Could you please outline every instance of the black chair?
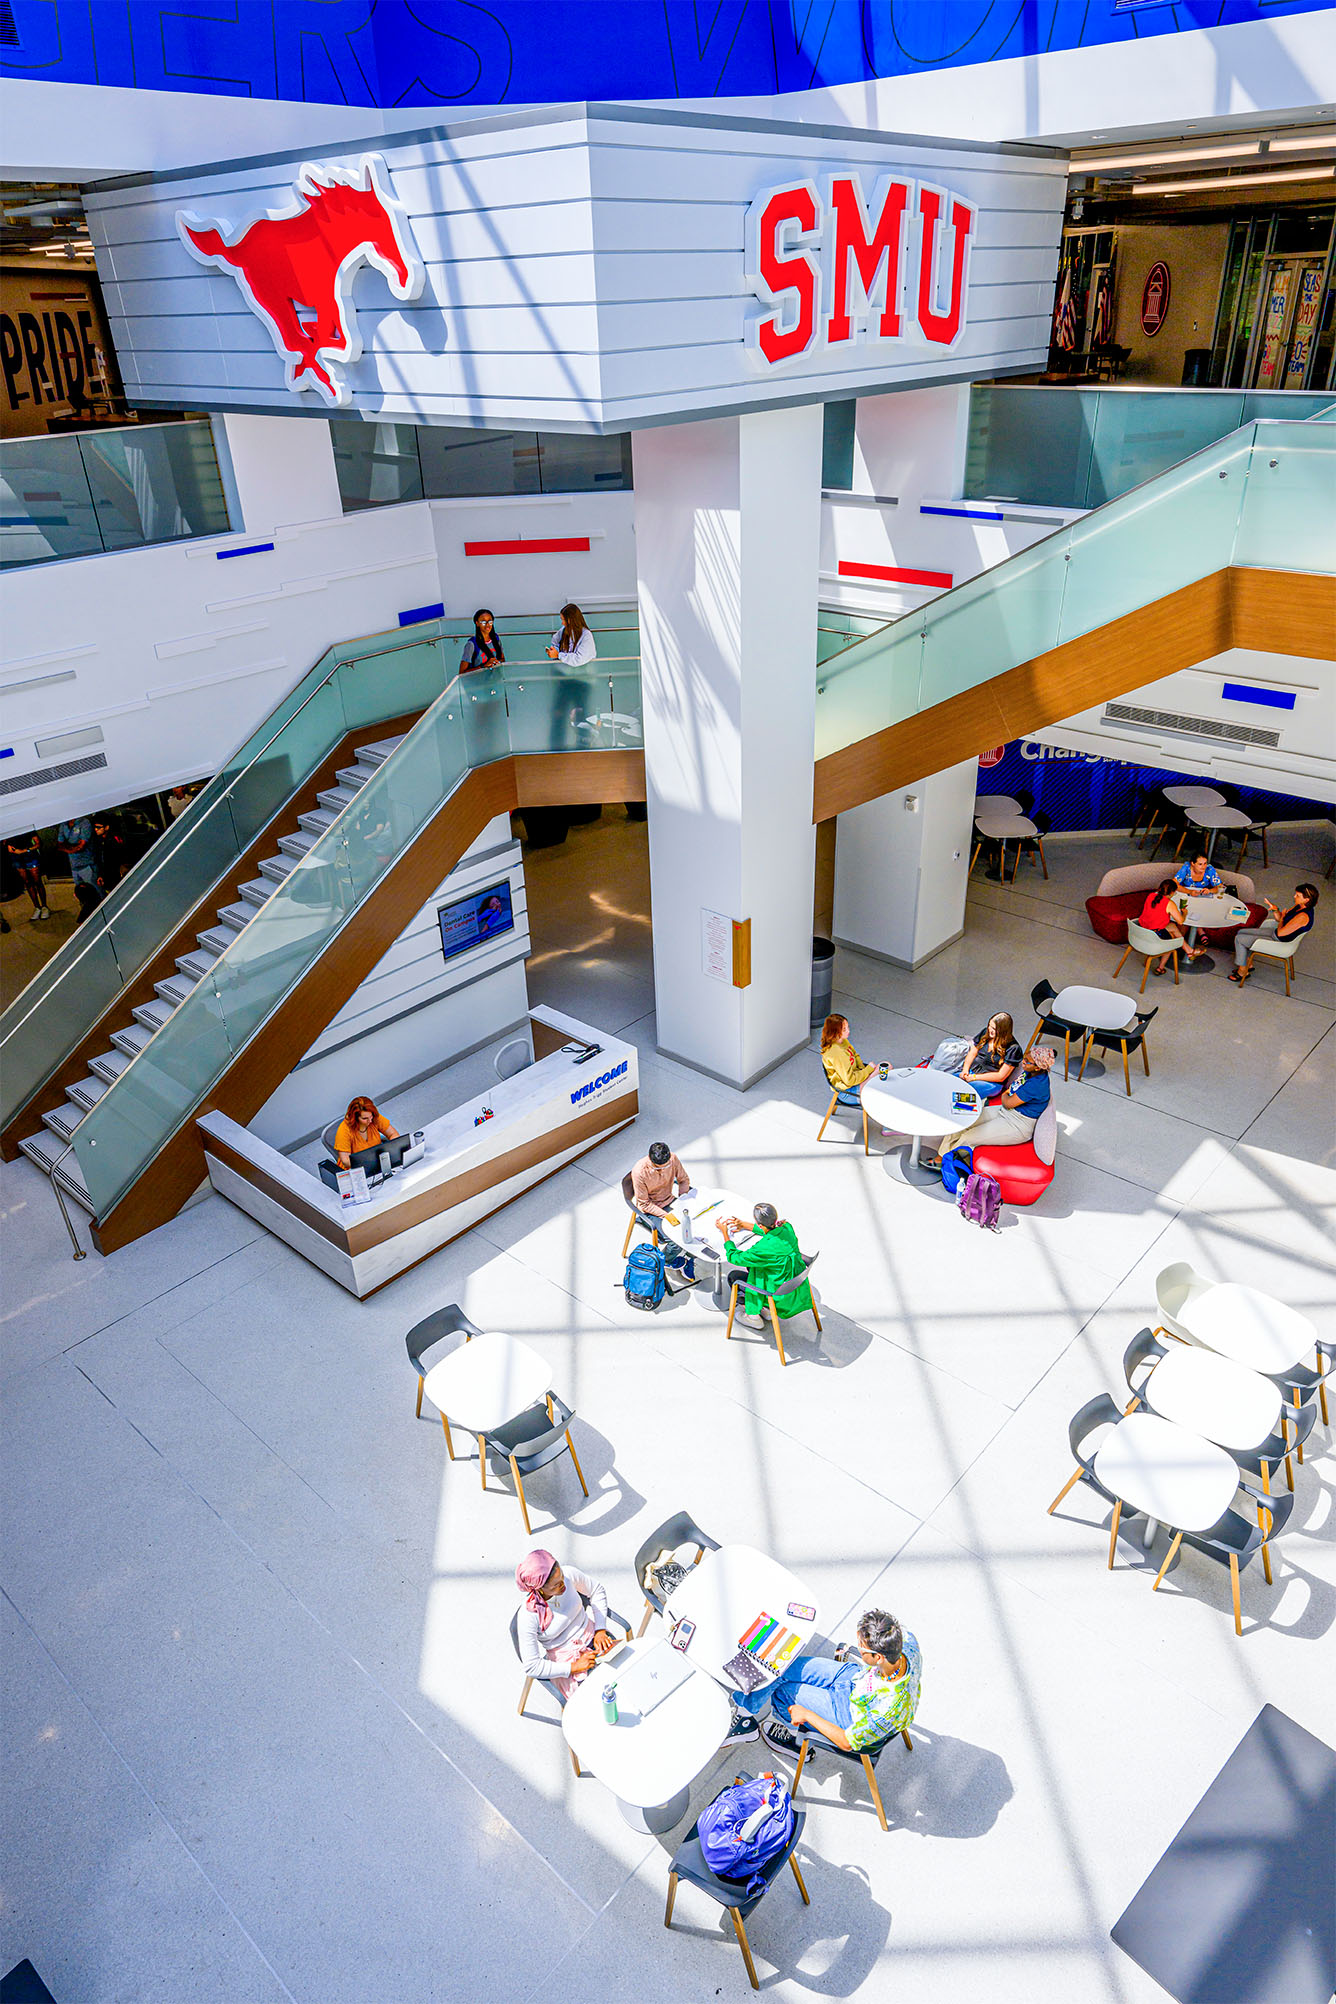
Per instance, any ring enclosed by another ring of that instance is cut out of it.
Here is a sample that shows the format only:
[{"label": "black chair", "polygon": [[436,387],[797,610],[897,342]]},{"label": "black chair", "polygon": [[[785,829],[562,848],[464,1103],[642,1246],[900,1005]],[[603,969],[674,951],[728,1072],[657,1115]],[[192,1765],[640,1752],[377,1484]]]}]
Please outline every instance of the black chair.
[{"label": "black chair", "polygon": [[1069,1443],[1077,1468],[1049,1507],[1050,1516],[1078,1481],[1085,1480],[1113,1507],[1109,1554],[1109,1570],[1113,1567],[1119,1525],[1122,1512],[1122,1501],[1100,1482],[1094,1471],[1094,1457],[1084,1451],[1086,1441],[1097,1428],[1106,1425],[1117,1426],[1126,1415],[1109,1394],[1103,1393],[1088,1401],[1073,1417],[1069,1424]]},{"label": "black chair", "polygon": [[643,1636],[653,1613],[664,1615],[666,1599],[647,1579],[647,1567],[660,1553],[672,1551],[683,1544],[694,1543],[697,1547],[697,1557],[695,1563],[699,1564],[706,1550],[715,1551],[720,1549],[719,1544],[699,1527],[687,1512],[678,1512],[665,1521],[645,1539],[637,1552],[634,1563],[636,1581],[645,1598],[645,1614],[637,1634]]},{"label": "black chair", "polygon": [[1064,1080],[1068,1074],[1071,1038],[1075,1036],[1079,1039],[1087,1033],[1084,1026],[1066,1021],[1044,1005],[1052,1003],[1059,991],[1044,977],[1031,989],[1031,1003],[1038,1020],[1026,1047],[1027,1053],[1037,1041],[1049,1036],[1064,1039]]},{"label": "black chair", "polygon": [[1161,801],[1159,812],[1163,818],[1150,854],[1150,860],[1156,860],[1162,844],[1176,835],[1178,839],[1174,854],[1176,860],[1189,834],[1187,810],[1177,804]]},{"label": "black chair", "polygon": [[1038,832],[1035,836],[1023,836],[1017,840],[1012,882],[1015,881],[1022,855],[1028,852],[1032,856],[1037,853],[1045,881],[1048,875],[1042,844],[1043,835],[1049,833],[1052,825],[1051,818],[1044,810],[1038,810],[1029,816]]},{"label": "black chair", "polygon": [[1135,841],[1140,833],[1142,847],[1147,834],[1158,818],[1157,793],[1153,788],[1136,787],[1134,811],[1128,831],[1129,839]]},{"label": "black chair", "polygon": [[[765,1883],[761,1893],[750,1894],[745,1890],[749,1880],[731,1880],[718,1876],[706,1864],[698,1836],[698,1821],[694,1823],[672,1858],[670,1867],[664,1925],[670,1929],[679,1881],[683,1881],[705,1893],[728,1913],[754,1990],[760,1988],[744,1924],[786,1864],[790,1867],[805,1905],[811,1902],[794,1854],[805,1826],[805,1812],[795,1808],[793,1834],[784,1850],[756,1868]],[[747,1775],[737,1775],[735,1782],[753,1778]]]},{"label": "black chair", "polygon": [[1118,1047],[1121,1051],[1127,1096],[1131,1097],[1130,1076],[1128,1061],[1128,1052],[1140,1048],[1146,1077],[1150,1076],[1148,1052],[1145,1041],[1146,1028],[1158,1012],[1158,1006],[1135,1015],[1131,1024],[1121,1030],[1107,1031],[1098,1029],[1089,1031],[1078,1077],[1080,1083],[1092,1047],[1097,1046],[1106,1052]]},{"label": "black chair", "polygon": [[1124,1354],[1123,1368],[1128,1387],[1137,1403],[1145,1401],[1145,1378],[1138,1384],[1133,1375],[1144,1365],[1149,1364],[1148,1377],[1155,1364],[1168,1353],[1166,1345],[1160,1343],[1156,1336],[1148,1326],[1142,1329],[1132,1340]]},{"label": "black chair", "polygon": [[1264,867],[1269,867],[1269,858],[1267,837],[1271,823],[1266,821],[1257,821],[1240,831],[1227,831],[1240,833],[1242,838],[1237,861],[1237,867],[1241,872],[1250,841],[1255,837],[1260,838],[1263,856]]},{"label": "black chair", "polygon": [[[783,1342],[776,1298],[793,1295],[807,1281],[819,1254],[814,1254],[809,1259],[805,1256],[801,1271],[770,1291],[761,1290],[773,1327],[781,1364],[786,1366],[787,1360]],[[744,1290],[750,1279],[746,1269],[733,1268],[729,1270],[730,1301],[725,1331],[726,1340],[730,1339],[738,1302],[740,1288]],[[811,1310],[819,1333],[823,1329],[814,1299]]]},{"label": "black chair", "polygon": [[418,1378],[416,1415],[420,1419],[425,1377],[422,1360],[427,1350],[447,1337],[463,1332],[466,1342],[485,1333],[455,1304],[447,1304],[414,1326],[405,1339],[408,1358]]},{"label": "black chair", "polygon": [[[522,1480],[568,1451],[586,1498],[590,1494],[569,1432],[575,1413],[553,1392],[546,1403],[535,1406],[485,1437],[485,1459],[503,1473],[507,1467],[513,1477],[527,1535],[533,1535]],[[486,1488],[486,1467],[484,1463],[482,1487]]]},{"label": "black chair", "polygon": [[1316,1407],[1310,1403],[1288,1413],[1288,1421],[1293,1433],[1286,1433],[1286,1414],[1282,1415],[1281,1427],[1260,1444],[1248,1450],[1230,1450],[1240,1470],[1246,1469],[1260,1476],[1264,1493],[1270,1493],[1270,1471],[1284,1461],[1289,1491],[1294,1490],[1292,1452],[1297,1448],[1301,1458],[1303,1443],[1311,1432],[1317,1417]]},{"label": "black chair", "polygon": [[1215,1525],[1202,1533],[1176,1532],[1152,1590],[1156,1591],[1179,1547],[1184,1541],[1210,1558],[1229,1565],[1235,1630],[1237,1636],[1242,1634],[1239,1575],[1260,1550],[1266,1581],[1272,1583],[1268,1543],[1283,1529],[1293,1509],[1294,1497],[1286,1492],[1272,1496],[1241,1481],[1240,1488],[1254,1500],[1259,1522],[1254,1524],[1231,1505]]},{"label": "black chair", "polygon": [[622,1258],[626,1258],[634,1231],[637,1225],[650,1232],[653,1246],[659,1244],[657,1220],[639,1211],[634,1202],[633,1176],[628,1172],[622,1179],[622,1193],[631,1215],[623,1243]]},{"label": "black chair", "polygon": [[817,1730],[806,1725],[793,1725],[791,1730],[801,1743],[801,1750],[794,1776],[793,1793],[795,1798],[807,1760],[816,1753],[861,1765],[866,1775],[882,1831],[889,1829],[876,1775],[876,1764],[885,1748],[898,1738],[902,1740],[907,1750],[913,1752],[913,1743],[907,1728],[898,1729],[862,1749],[845,1749],[838,1746]]},{"label": "black chair", "polygon": [[[509,1631],[516,1658],[523,1662],[518,1635],[518,1610],[512,1614]],[[632,1639],[630,1626],[625,1617],[609,1607],[608,1614],[609,1624],[615,1623],[624,1630],[627,1642]],[[526,1675],[518,1708],[519,1713],[522,1717],[535,1680],[530,1676]],[[582,1777],[582,1771],[573,1747],[567,1747],[576,1777]],[[554,1690],[553,1694],[563,1710],[566,1700],[562,1694]]]},{"label": "black chair", "polygon": [[[1312,1404],[1315,1397],[1320,1406],[1323,1423],[1331,1430],[1326,1395],[1326,1383],[1336,1358],[1336,1345],[1318,1342],[1318,1368],[1297,1364],[1288,1371],[1269,1375],[1271,1380],[1283,1394],[1290,1409],[1289,1416],[1292,1421],[1299,1410]],[[1304,1459],[1301,1445],[1298,1451],[1301,1465]]]}]

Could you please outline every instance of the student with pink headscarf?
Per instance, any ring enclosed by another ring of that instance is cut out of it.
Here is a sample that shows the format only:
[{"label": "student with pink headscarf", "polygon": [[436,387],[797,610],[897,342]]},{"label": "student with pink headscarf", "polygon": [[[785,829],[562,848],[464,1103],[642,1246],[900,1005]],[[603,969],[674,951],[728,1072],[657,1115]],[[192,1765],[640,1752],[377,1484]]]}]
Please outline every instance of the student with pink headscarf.
[{"label": "student with pink headscarf", "polygon": [[514,1577],[525,1598],[518,1614],[517,1638],[525,1676],[551,1683],[564,1701],[601,1656],[616,1646],[607,1629],[608,1603],[606,1589],[582,1571],[562,1568],[550,1552],[536,1548],[519,1563]]}]

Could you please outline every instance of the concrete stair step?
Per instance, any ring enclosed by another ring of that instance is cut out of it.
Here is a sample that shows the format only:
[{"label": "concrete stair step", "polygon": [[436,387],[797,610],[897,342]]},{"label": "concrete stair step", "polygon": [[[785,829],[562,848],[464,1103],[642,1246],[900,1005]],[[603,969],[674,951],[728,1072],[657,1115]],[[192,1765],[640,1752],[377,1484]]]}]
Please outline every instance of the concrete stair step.
[{"label": "concrete stair step", "polygon": [[140,1024],[152,1034],[166,1022],[172,1013],[175,1005],[159,997],[155,999],[135,1007],[132,1012],[135,1021]]},{"label": "concrete stair step", "polygon": [[97,1056],[90,1060],[90,1071],[109,1086],[124,1072],[130,1060],[128,1055],[118,1050],[113,1049]]},{"label": "concrete stair step", "polygon": [[298,818],[298,827],[317,838],[329,828],[336,817],[334,812],[325,807],[303,812]]},{"label": "concrete stair step", "polygon": [[218,909],[217,916],[220,922],[234,933],[242,931],[255,915],[255,907],[248,902],[236,901]]},{"label": "concrete stair step", "polygon": [[377,768],[375,764],[363,764],[359,761],[356,765],[338,770],[336,776],[341,786],[349,789],[355,793],[373,776]]},{"label": "concrete stair step", "polygon": [[86,1078],[71,1085],[68,1089],[69,1098],[86,1111],[90,1110],[107,1090],[107,1082],[91,1075]]},{"label": "concrete stair step", "polygon": [[281,885],[295,866],[295,859],[289,855],[281,853],[265,859],[259,865],[260,875],[274,887]]},{"label": "concrete stair step", "polygon": [[197,984],[197,978],[182,972],[155,983],[155,993],[174,1008],[183,1001]]},{"label": "concrete stair step", "polygon": [[337,815],[356,798],[357,788],[341,785],[322,791],[317,796],[320,805],[330,811],[331,815]]},{"label": "concrete stair step", "polygon": [[62,1190],[92,1216],[94,1208],[74,1153],[65,1154],[69,1143],[44,1128],[40,1133],[23,1138],[19,1144],[21,1152],[47,1175],[51,1177],[56,1165],[64,1155],[64,1160],[55,1177]]},{"label": "concrete stair step", "polygon": [[260,876],[241,885],[239,894],[241,901],[257,909],[263,906],[275,892],[276,885],[271,878]]},{"label": "concrete stair step", "polygon": [[402,741],[402,736],[394,736],[355,748],[358,764],[376,766],[382,763],[389,757]]},{"label": "concrete stair step", "polygon": [[86,1109],[68,1100],[64,1105],[43,1114],[44,1125],[60,1138],[63,1143],[67,1143],[72,1139],[74,1131],[85,1116]]},{"label": "concrete stair step", "polygon": [[300,829],[280,838],[279,848],[295,862],[300,861],[314,845],[317,833]]},{"label": "concrete stair step", "polygon": [[197,935],[197,942],[216,960],[235,940],[238,932],[230,927],[220,925],[209,928]]},{"label": "concrete stair step", "polygon": [[151,1040],[153,1032],[137,1022],[112,1033],[112,1044],[129,1058],[133,1059]]},{"label": "concrete stair step", "polygon": [[197,948],[184,955],[178,957],[176,963],[183,977],[193,985],[207,973],[216,963],[218,955],[206,949]]}]

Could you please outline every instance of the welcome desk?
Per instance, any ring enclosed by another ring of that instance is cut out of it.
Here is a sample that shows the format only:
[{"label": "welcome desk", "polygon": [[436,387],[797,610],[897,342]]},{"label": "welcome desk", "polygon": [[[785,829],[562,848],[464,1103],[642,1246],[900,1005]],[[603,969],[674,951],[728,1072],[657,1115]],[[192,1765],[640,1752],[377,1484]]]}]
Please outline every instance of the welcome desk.
[{"label": "welcome desk", "polygon": [[[424,1127],[424,1155],[376,1186],[365,1203],[350,1204],[313,1174],[219,1112],[211,1111],[197,1120],[212,1187],[362,1299],[633,1119],[639,1107],[636,1048],[544,1006],[530,1012],[534,1064]],[[563,1048],[570,1043],[602,1047],[585,1063]],[[476,1117],[489,1106],[493,1117],[475,1125]]]}]

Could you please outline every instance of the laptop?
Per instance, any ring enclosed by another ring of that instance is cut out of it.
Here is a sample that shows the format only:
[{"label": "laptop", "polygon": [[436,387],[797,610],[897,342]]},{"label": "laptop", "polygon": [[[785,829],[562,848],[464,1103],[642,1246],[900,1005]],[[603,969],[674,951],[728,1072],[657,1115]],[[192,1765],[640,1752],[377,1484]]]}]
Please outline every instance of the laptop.
[{"label": "laptop", "polygon": [[683,1654],[666,1642],[662,1642],[615,1677],[618,1708],[646,1717],[667,1697],[695,1673]]}]

